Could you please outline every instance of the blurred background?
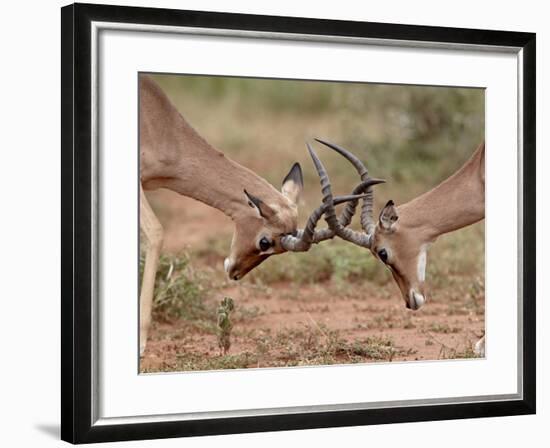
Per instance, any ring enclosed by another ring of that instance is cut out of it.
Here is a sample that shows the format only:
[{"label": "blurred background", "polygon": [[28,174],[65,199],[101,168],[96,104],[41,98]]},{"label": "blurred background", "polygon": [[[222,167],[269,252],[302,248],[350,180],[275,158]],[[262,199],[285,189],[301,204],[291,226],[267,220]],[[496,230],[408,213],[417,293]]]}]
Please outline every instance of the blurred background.
[{"label": "blurred background", "polygon": [[[389,271],[365,250],[337,239],[316,246],[307,253],[273,256],[237,283],[226,281],[222,263],[229,250],[233,228],[231,220],[217,210],[164,189],[146,193],[166,232],[163,255],[157,280],[152,335],[140,368],[144,372],[205,369],[288,366],[358,362],[457,358],[473,356],[472,346],[484,332],[484,222],[441,237],[428,254],[427,281],[429,302],[418,312],[407,311]],[[193,76],[153,75],[153,79],[160,85],[187,121],[213,146],[278,187],[295,160],[302,165],[305,184],[300,210],[300,227],[321,200],[319,181],[304,144],[318,136],[351,150],[366,163],[372,176],[386,179],[388,183],[375,187],[375,215],[390,198],[399,205],[432,188],[453,173],[469,158],[484,137],[484,90],[477,89]],[[320,145],[315,145],[330,175],[334,194],[348,194],[360,179],[346,160]],[[219,304],[226,295],[234,300],[230,349],[220,352]]]}]

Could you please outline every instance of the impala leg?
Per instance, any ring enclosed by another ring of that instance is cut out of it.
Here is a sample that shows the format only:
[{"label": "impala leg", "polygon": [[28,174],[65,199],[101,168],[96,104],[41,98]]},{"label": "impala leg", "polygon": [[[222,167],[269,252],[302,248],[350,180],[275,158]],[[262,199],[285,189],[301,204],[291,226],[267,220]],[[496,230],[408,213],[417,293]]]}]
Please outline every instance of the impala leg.
[{"label": "impala leg", "polygon": [[140,226],[147,240],[147,247],[141,287],[140,300],[140,331],[139,335],[140,343],[140,356],[143,355],[146,345],[151,322],[152,306],[156,273],[163,239],[163,228],[148,202],[141,185],[140,186]]},{"label": "impala leg", "polygon": [[485,336],[484,336],[475,344],[474,351],[479,357],[485,357]]}]

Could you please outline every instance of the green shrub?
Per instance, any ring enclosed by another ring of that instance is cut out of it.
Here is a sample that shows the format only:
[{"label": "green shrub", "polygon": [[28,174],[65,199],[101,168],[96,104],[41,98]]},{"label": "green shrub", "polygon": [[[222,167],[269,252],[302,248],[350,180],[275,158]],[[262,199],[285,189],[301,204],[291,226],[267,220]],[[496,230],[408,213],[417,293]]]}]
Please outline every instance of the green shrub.
[{"label": "green shrub", "polygon": [[337,284],[348,283],[358,283],[366,281],[372,281],[378,284],[384,284],[390,279],[388,270],[365,249],[340,240],[321,243],[311,248],[309,252],[303,253],[294,253],[275,256],[265,262],[250,274],[252,281],[268,284],[275,284],[281,282],[293,282],[299,284],[306,284],[333,281]]},{"label": "green shrub", "polygon": [[[199,278],[191,268],[190,260],[186,254],[182,254],[175,256],[161,255],[156,276],[153,303],[153,312],[156,317],[167,318],[176,318],[195,319],[203,317],[208,313],[203,301],[203,295],[204,289]],[[140,258],[140,285],[143,272],[145,260],[143,254]]]}]

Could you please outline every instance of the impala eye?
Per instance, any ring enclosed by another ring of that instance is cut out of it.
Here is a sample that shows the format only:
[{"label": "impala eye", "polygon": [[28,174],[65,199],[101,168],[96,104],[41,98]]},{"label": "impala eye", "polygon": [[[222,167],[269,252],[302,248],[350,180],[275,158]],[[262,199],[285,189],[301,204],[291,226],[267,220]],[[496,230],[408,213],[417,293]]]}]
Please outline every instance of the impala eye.
[{"label": "impala eye", "polygon": [[260,241],[259,242],[259,247],[262,252],[264,252],[268,250],[272,245],[271,241],[269,241],[266,237],[262,237]]},{"label": "impala eye", "polygon": [[382,262],[387,263],[388,257],[387,251],[384,249],[382,249],[378,251],[378,255]]}]

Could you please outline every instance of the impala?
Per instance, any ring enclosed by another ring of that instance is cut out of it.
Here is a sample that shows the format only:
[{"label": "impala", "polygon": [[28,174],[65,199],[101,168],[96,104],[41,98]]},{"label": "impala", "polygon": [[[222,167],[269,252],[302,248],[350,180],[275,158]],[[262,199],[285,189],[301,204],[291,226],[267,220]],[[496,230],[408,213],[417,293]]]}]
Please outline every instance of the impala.
[{"label": "impala", "polygon": [[[140,226],[148,243],[145,255],[145,263],[140,294],[140,354],[144,351],[150,325],[155,278],[163,237],[163,227],[154,213],[143,191],[164,188],[195,199],[220,210],[234,221],[235,227],[229,255],[223,263],[228,277],[237,281],[270,256],[288,251],[306,251],[314,244],[334,237],[334,232],[329,229],[315,230],[316,224],[329,206],[361,197],[361,192],[356,195],[333,198],[330,194],[330,187],[324,168],[314,152],[310,148],[310,154],[320,175],[323,192],[323,204],[311,214],[304,229],[297,230],[297,202],[303,187],[302,171],[299,164],[295,163],[283,180],[281,192],[253,172],[226,157],[206,142],[179,113],[159,86],[149,77],[141,76],[139,80],[140,104],[139,126],[140,152]],[[380,181],[366,178],[360,189]],[[329,212],[326,219],[330,220],[333,215]]]},{"label": "impala", "polygon": [[[374,256],[388,267],[401,292],[407,308],[417,310],[426,302],[427,296],[425,278],[428,248],[440,236],[478,222],[485,218],[485,146],[482,142],[467,162],[456,172],[433,189],[406,203],[398,206],[390,199],[380,212],[377,222],[373,217],[373,192],[371,187],[359,186],[354,190],[354,195],[366,191],[361,213],[361,225],[364,232],[357,232],[347,227],[354,213],[358,200],[352,200],[347,204],[340,220],[327,220],[330,229],[340,237],[355,244],[370,250]],[[359,159],[346,149],[317,138],[317,141],[341,154],[352,163],[363,180],[369,176],[366,167]],[[483,356],[485,351],[484,336],[476,345],[476,351]]]}]

